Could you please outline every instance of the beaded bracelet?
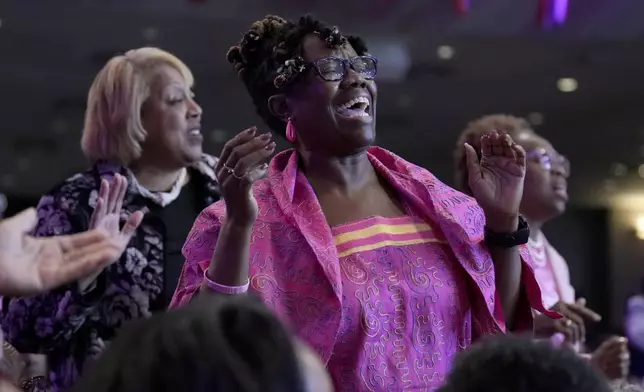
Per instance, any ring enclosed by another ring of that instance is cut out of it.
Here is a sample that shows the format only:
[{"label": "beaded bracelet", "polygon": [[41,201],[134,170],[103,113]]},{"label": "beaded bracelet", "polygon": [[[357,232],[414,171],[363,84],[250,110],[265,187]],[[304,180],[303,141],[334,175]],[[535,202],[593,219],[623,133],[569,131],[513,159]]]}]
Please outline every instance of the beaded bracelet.
[{"label": "beaded bracelet", "polygon": [[205,270],[204,275],[204,283],[208,289],[214,292],[222,294],[234,295],[238,294],[242,294],[247,292],[249,287],[249,280],[245,285],[239,286],[228,286],[217,283],[213,281],[207,276],[207,272]]}]

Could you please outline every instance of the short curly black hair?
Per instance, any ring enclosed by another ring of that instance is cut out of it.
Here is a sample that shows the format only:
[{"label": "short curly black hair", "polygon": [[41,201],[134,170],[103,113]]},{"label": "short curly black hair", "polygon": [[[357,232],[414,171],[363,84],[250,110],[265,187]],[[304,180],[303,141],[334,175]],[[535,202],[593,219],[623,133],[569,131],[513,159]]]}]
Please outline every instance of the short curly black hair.
[{"label": "short curly black hair", "polygon": [[286,123],[272,114],[268,106],[268,100],[271,96],[285,91],[297,79],[304,68],[303,53],[303,40],[307,35],[316,34],[330,47],[339,47],[348,42],[359,56],[367,53],[366,43],[359,37],[342,35],[337,27],[327,25],[309,15],[302,16],[297,23],[288,21],[278,16],[268,15],[264,19],[254,22],[249,30],[243,36],[239,44],[231,47],[227,54],[227,60],[232,64],[240,79],[244,82],[259,115],[273,131],[281,136],[285,136]]},{"label": "short curly black hair", "polygon": [[505,114],[494,114],[484,116],[468,123],[466,127],[461,133],[457,141],[454,153],[455,177],[455,185],[457,189],[467,194],[471,195],[468,182],[466,159],[463,145],[466,143],[470,144],[477,152],[480,160],[481,148],[481,137],[485,134],[495,130],[506,133],[515,140],[520,133],[527,132],[535,133],[529,122],[523,118]]},{"label": "short curly black hair", "polygon": [[572,351],[564,348],[556,348],[548,341],[538,341],[531,337],[511,336],[507,335],[487,338],[460,354],[455,363],[446,383],[439,392],[587,392],[611,392],[608,383],[588,362]]},{"label": "short curly black hair", "polygon": [[290,334],[275,316],[257,299],[250,296],[204,296],[197,298],[185,307],[135,321],[123,328],[111,345],[96,363],[91,364],[72,391],[113,392],[162,392],[167,391],[216,392],[305,392],[304,385],[294,343]]}]

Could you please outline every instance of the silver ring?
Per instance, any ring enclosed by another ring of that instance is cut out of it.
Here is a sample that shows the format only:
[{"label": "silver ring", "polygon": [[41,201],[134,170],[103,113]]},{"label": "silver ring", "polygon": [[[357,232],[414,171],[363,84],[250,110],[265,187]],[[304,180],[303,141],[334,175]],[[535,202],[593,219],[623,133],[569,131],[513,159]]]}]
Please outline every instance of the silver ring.
[{"label": "silver ring", "polygon": [[248,173],[243,174],[245,175],[240,176],[236,174],[233,168],[231,168],[224,164],[223,167],[227,172],[237,179],[239,179],[240,180],[245,178]]},{"label": "silver ring", "polygon": [[235,176],[235,178],[240,180],[245,178],[247,173],[243,174],[245,175],[239,176],[233,171],[231,174],[232,174],[234,178]]}]

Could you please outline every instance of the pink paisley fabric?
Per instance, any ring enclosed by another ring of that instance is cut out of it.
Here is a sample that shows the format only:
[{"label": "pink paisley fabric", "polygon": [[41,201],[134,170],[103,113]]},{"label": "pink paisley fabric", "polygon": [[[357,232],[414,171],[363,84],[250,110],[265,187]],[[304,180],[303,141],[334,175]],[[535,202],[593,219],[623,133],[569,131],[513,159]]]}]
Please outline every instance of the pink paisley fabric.
[{"label": "pink paisley fabric", "polygon": [[460,267],[442,233],[408,211],[406,216],[392,218],[374,217],[333,227],[334,241],[339,252],[342,274],[343,294],[342,317],[340,328],[328,369],[335,383],[335,391],[342,392],[385,390],[432,390],[442,385],[456,354],[471,344],[471,307],[465,272]]},{"label": "pink paisley fabric", "polygon": [[[293,149],[276,155],[270,163],[268,178],[259,181],[253,188],[259,207],[259,216],[253,227],[250,254],[250,291],[259,297],[301,338],[315,349],[325,363],[329,363],[341,334],[343,308],[346,303],[340,258],[334,242],[332,230],[327,223],[313,190],[303,173],[298,168],[298,155]],[[441,232],[453,259],[467,286],[472,318],[471,327],[472,341],[483,335],[505,332],[506,326],[502,308],[495,289],[494,263],[483,241],[484,215],[475,200],[445,185],[426,170],[412,164],[384,149],[373,147],[369,151],[369,159],[376,170],[398,193],[399,199],[411,209],[416,216]],[[226,213],[225,203],[217,202],[203,211],[197,219],[184,247],[185,265],[171,305],[176,307],[187,303],[198,291],[213,254],[216,241]],[[515,325],[521,329],[532,329],[532,308],[553,317],[559,316],[543,308],[540,290],[530,266],[530,256],[526,247],[520,247],[523,262],[522,279],[525,292],[523,303],[519,304]],[[390,355],[394,355],[396,347],[391,343],[382,348]],[[372,388],[364,384],[358,390],[391,390],[389,386],[381,388]],[[382,306],[389,310],[401,305],[383,301]],[[457,335],[452,329],[445,333]],[[407,302],[401,306],[410,307],[411,303]]]}]

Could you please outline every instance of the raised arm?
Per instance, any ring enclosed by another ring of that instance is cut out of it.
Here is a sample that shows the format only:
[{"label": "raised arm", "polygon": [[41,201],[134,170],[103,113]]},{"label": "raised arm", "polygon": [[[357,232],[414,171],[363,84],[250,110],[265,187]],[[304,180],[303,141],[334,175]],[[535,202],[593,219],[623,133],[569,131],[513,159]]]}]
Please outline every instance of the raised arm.
[{"label": "raised arm", "polygon": [[[496,290],[496,303],[500,304],[500,315],[509,330],[522,329],[532,325],[532,313],[528,304],[536,302],[535,294],[540,297],[540,291],[537,287],[531,269],[523,262],[529,255],[522,255],[520,246],[528,242],[529,228],[519,224],[519,207],[521,202],[526,168],[526,155],[524,149],[513,141],[510,136],[493,131],[481,137],[481,160],[470,144],[464,144],[468,173],[468,182],[473,195],[483,210],[486,219],[485,240],[494,263]],[[539,306],[543,308],[540,298],[538,298]]]},{"label": "raised arm", "polygon": [[[30,234],[38,223],[37,214],[35,208],[29,208],[13,217],[0,221],[0,295],[11,297],[26,296],[40,294],[70,283],[101,270],[110,264],[122,254],[125,244],[104,230],[98,229],[76,234],[41,238],[32,237]],[[131,232],[137,227],[125,226],[126,231]]]},{"label": "raised arm", "polygon": [[258,215],[258,206],[252,191],[253,184],[266,175],[267,165],[263,163],[273,152],[275,147],[270,134],[256,135],[256,128],[253,127],[237,135],[226,144],[218,161],[215,170],[225,204],[218,203],[203,212],[198,218],[184,247],[186,259],[181,278],[171,306],[178,306],[187,302],[199,290],[206,293],[237,294],[246,292],[249,284],[249,257],[252,227]]},{"label": "raised arm", "polygon": [[[107,286],[105,275],[99,272],[105,267],[118,260],[141,220],[143,214],[139,212],[132,215],[119,232],[119,213],[107,213],[97,218],[102,222],[100,235],[106,237],[110,249],[107,254],[109,261],[96,264],[98,268],[88,272],[98,277],[91,290],[80,291],[78,280],[50,292],[29,297],[12,298],[2,320],[2,325],[6,333],[6,339],[21,352],[45,352],[66,341],[83,325],[104,293]],[[36,256],[43,258],[39,266],[46,277],[50,278],[63,271],[63,257],[70,261],[83,252],[97,256],[106,243],[89,244],[91,248],[83,248],[83,243],[70,241],[86,230],[90,220],[84,218],[89,215],[82,210],[71,210],[70,206],[79,205],[80,200],[72,200],[69,194],[59,191],[42,198],[37,209],[38,221],[34,233],[37,237],[48,237],[39,239],[25,238],[41,250]],[[70,237],[60,237],[66,235],[74,235]]]},{"label": "raised arm", "polygon": [[[46,352],[58,344],[63,344],[81,327],[92,310],[92,306],[98,298],[81,296],[76,289],[76,285],[72,283],[47,293],[26,297],[15,298],[11,300],[2,320],[2,325],[5,332],[5,339],[22,352]],[[63,204],[59,194],[51,194],[43,197],[38,205],[37,210],[39,221],[34,231],[36,237],[49,237],[79,233],[85,231],[88,227],[80,215],[71,214],[69,209]]]}]

